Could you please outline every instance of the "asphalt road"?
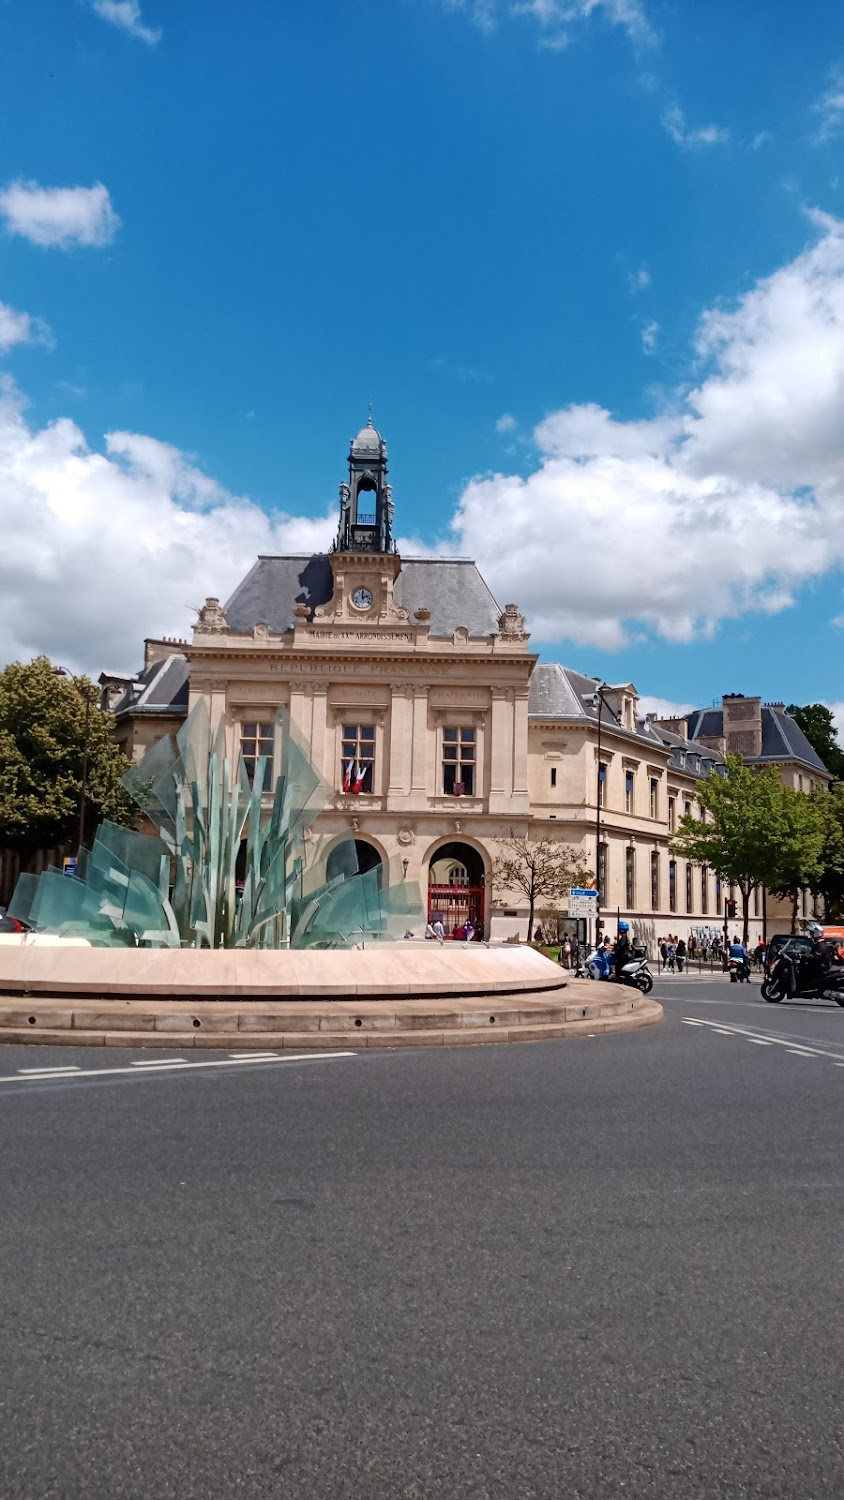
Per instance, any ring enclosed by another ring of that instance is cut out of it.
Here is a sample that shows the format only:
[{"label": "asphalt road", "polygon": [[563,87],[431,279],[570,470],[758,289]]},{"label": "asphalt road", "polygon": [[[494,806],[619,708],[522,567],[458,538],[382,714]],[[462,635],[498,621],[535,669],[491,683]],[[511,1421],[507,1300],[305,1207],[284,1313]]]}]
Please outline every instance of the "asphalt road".
[{"label": "asphalt road", "polygon": [[[391,1052],[304,1061],[241,1061],[211,1053],[168,1069],[157,1054],[24,1048],[0,1050],[0,1287],[0,1495],[5,1500],[215,1500],[219,1497],[410,1497],[683,1500],[687,1497],[839,1497],[844,1493],[842,1439],[842,1106],[844,1102],[844,1013],[830,1007],[764,1006],[758,991],[686,978],[657,984],[668,1013],[663,1026],[617,1038],[507,1047]],[[20,1074],[36,1067],[78,1067],[79,1076]]]}]

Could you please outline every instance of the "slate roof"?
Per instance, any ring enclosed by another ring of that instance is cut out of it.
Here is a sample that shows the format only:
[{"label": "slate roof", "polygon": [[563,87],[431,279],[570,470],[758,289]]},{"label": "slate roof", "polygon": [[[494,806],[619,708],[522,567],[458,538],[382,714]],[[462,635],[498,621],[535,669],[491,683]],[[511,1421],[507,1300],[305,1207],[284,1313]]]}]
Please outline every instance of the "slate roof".
[{"label": "slate roof", "polygon": [[128,712],[183,714],[187,711],[189,695],[189,669],[187,659],[182,655],[174,653],[142,670],[133,680],[132,685],[114,707],[113,712],[117,715]]},{"label": "slate roof", "polygon": [[[597,723],[597,707],[587,701],[597,690],[599,679],[592,679],[559,664],[540,662],[535,668],[530,681],[528,709],[529,717],[536,720],[579,719]],[[691,739],[685,739],[655,723],[648,717],[638,717],[634,731],[615,724],[614,729],[638,740],[659,744],[671,750],[674,760],[687,770],[704,772],[721,761],[718,752]],[[602,722],[607,726],[611,721],[609,707],[604,710]]]},{"label": "slate roof", "polygon": [[[393,597],[410,612],[411,619],[416,608],[431,609],[430,635],[449,638],[460,625],[474,635],[497,633],[501,610],[473,562],[465,559],[403,558]],[[327,603],[331,596],[333,583],[328,555],[260,556],[224,607],[231,631],[248,634],[262,621],[274,632],[284,632],[293,626],[293,605],[304,602],[313,608]]]},{"label": "slate roof", "polygon": [[[812,746],[795,720],[783,712],[764,705],[761,709],[762,737],[761,761],[782,760],[796,760],[828,776],[830,772]],[[694,710],[687,716],[691,733],[696,735],[723,736],[723,708],[713,708],[704,710]]]}]

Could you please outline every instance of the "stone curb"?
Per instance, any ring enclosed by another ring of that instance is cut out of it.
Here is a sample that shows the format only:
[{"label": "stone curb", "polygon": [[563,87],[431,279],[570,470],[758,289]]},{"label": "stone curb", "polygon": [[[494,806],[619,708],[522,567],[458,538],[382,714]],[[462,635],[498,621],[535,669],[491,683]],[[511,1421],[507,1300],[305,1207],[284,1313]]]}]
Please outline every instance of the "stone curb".
[{"label": "stone curb", "polygon": [[[275,1049],[300,1051],[496,1044],[541,1041],[622,1033],[658,1023],[663,1017],[663,1007],[654,1000],[639,998],[623,1008],[620,1002],[580,1006],[561,1007],[555,1019],[546,1015],[540,1020],[524,1013],[513,1026],[510,1012],[500,1017],[480,1028],[477,1014],[418,1018],[434,1021],[433,1027],[386,1026],[380,1029],[326,1026],[306,1031],[195,1029],[118,1029],[108,1025],[108,1016],[85,1017],[83,1011],[62,1011],[63,1026],[28,1025],[19,1011],[14,1018],[0,1014],[0,1044],[184,1049],[255,1050]],[[86,1028],[77,1024],[82,1019],[96,1019],[106,1023],[100,1028]],[[584,1011],[582,1016],[564,1015],[563,1011]],[[40,1015],[47,1020],[43,1006]]]}]

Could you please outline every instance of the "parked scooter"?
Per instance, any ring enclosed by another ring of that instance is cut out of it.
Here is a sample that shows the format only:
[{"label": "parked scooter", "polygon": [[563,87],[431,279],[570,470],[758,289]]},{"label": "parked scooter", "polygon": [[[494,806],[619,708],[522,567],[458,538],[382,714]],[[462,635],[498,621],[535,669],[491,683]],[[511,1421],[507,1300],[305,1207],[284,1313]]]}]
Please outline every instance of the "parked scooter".
[{"label": "parked scooter", "polygon": [[648,967],[648,959],[645,953],[632,960],[624,966],[618,978],[621,983],[637,988],[644,994],[648,994],[653,987],[653,978]]},{"label": "parked scooter", "polygon": [[[617,982],[639,989],[645,995],[653,988],[653,978],[648,967],[648,959],[646,954],[641,954],[625,964],[619,976],[615,976]],[[614,977],[610,954],[601,946],[590,954],[586,963],[586,972],[589,977],[596,980],[610,980]]]}]

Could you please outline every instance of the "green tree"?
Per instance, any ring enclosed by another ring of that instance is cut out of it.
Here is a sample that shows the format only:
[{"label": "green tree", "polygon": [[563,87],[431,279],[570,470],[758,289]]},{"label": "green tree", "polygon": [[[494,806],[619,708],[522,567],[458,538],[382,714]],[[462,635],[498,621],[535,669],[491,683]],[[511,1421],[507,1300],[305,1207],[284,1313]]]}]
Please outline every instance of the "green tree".
[{"label": "green tree", "polygon": [[119,781],[130,764],[113,740],[113,717],[98,708],[98,690],[87,677],[63,678],[45,656],[28,663],[13,662],[0,672],[0,845],[18,849],[25,864],[34,851],[76,842],[84,770],[86,774],[85,842],[89,842],[103,817],[126,826],[136,826],[138,811]]},{"label": "green tree", "polygon": [[797,723],[816,752],[834,777],[838,779],[844,779],[844,751],[838,742],[837,734],[832,713],[826,705],[819,703],[813,703],[801,707],[793,704],[788,706],[787,712]]},{"label": "green tree", "polygon": [[762,885],[773,888],[777,874],[781,874],[780,849],[786,830],[781,784],[774,766],[759,770],[748,768],[739,755],[729,755],[726,761],[726,775],[712,773],[701,782],[698,797],[706,818],[684,817],[671,846],[672,852],[697,864],[706,865],[740,890],[743,900],[743,937],[746,944],[748,937],[750,895]]},{"label": "green tree", "polygon": [[820,874],[809,883],[815,895],[822,898],[827,921],[838,923],[844,919],[844,781],[834,781],[830,791],[813,791],[812,798],[817,802],[823,822],[824,834]]},{"label": "green tree", "polygon": [[790,899],[792,904],[791,930],[796,933],[798,925],[798,905],[801,892],[807,888],[815,889],[822,878],[827,860],[833,856],[832,836],[836,825],[830,824],[827,804],[830,795],[823,789],[808,796],[792,787],[781,786],[778,809],[776,866],[765,883],[776,894]]},{"label": "green tree", "polygon": [[505,894],[519,889],[529,901],[528,940],[532,939],[537,903],[558,900],[571,887],[584,885],[592,881],[592,875],[584,865],[580,852],[558,840],[545,838],[533,840],[526,836],[517,834],[511,829],[506,837],[497,841],[499,852],[494,861],[492,875],[494,892]]}]

